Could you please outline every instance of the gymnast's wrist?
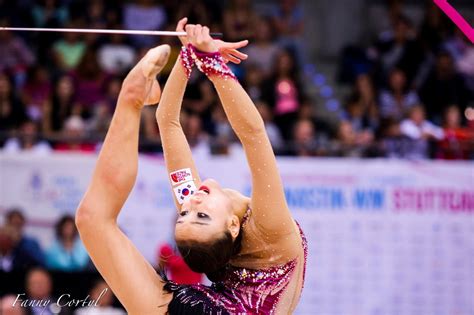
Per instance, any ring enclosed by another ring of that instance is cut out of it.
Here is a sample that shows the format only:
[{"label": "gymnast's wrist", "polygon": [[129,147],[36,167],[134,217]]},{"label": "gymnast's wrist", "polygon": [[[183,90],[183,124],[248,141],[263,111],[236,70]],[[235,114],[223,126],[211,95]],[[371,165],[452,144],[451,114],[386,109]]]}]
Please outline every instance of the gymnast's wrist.
[{"label": "gymnast's wrist", "polygon": [[237,79],[233,73],[229,67],[228,67],[219,51],[211,52],[204,52],[199,50],[194,46],[188,43],[188,47],[191,53],[191,56],[197,68],[203,73],[210,78],[214,76],[223,77],[221,78],[228,79],[226,78]]}]

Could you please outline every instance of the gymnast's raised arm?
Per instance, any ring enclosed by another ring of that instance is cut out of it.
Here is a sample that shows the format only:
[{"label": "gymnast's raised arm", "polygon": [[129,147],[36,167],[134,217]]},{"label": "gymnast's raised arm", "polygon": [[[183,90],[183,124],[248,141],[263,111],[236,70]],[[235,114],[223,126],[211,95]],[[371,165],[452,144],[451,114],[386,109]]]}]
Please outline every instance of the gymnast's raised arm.
[{"label": "gymnast's raised arm", "polygon": [[162,292],[164,284],[153,268],[118,227],[117,218],[135,182],[138,163],[138,141],[141,110],[144,104],[155,104],[159,101],[160,89],[155,77],[166,63],[169,53],[169,46],[164,45],[150,50],[140,62],[133,68],[124,81],[113,118],[97,161],[96,167],[90,184],[78,208],[76,215],[76,223],[82,240],[94,264],[129,314],[139,315],[164,314],[171,296]]},{"label": "gymnast's raised arm", "polygon": [[[177,209],[179,210],[184,199],[181,187],[190,187],[188,191],[199,187],[201,181],[188,143],[186,139],[179,121],[181,106],[186,86],[192,67],[192,61],[186,48],[188,42],[186,36],[179,37],[183,45],[183,49],[175,64],[165,85],[158,108],[156,112],[156,118],[160,131],[161,140],[163,148],[165,161],[169,175],[169,180],[174,191],[174,198]],[[235,63],[240,63],[240,58],[244,60],[245,56],[234,49],[242,47],[242,43],[229,43],[221,42],[222,54],[229,60]],[[183,18],[178,23],[176,31],[183,31],[188,18]],[[232,55],[237,55],[239,58]]]},{"label": "gymnast's raised arm", "polygon": [[[242,144],[245,151],[252,178],[252,192],[251,201],[252,215],[258,228],[266,234],[276,238],[285,238],[289,235],[296,235],[294,223],[286,202],[283,186],[275,158],[263,121],[251,99],[226,65],[219,61],[218,49],[219,43],[211,39],[208,27],[188,25],[186,29],[189,41],[196,48],[197,64],[214,84],[231,125]],[[206,53],[200,57],[199,51]]]},{"label": "gymnast's raised arm", "polygon": [[[164,87],[160,102],[156,112],[156,118],[160,132],[166,166],[169,174],[169,180],[172,188],[178,190],[182,182],[193,186],[189,191],[194,190],[200,183],[199,175],[194,161],[192,157],[192,153],[180,123],[180,116],[181,106],[185,90],[188,80],[188,75],[192,69],[183,67],[183,58],[187,58],[182,52],[176,62],[172,70]],[[174,199],[178,212],[183,199],[185,196],[180,193],[176,193]],[[186,23],[187,19],[183,18],[178,23],[176,31],[181,31]],[[185,37],[180,39],[185,42]]]}]

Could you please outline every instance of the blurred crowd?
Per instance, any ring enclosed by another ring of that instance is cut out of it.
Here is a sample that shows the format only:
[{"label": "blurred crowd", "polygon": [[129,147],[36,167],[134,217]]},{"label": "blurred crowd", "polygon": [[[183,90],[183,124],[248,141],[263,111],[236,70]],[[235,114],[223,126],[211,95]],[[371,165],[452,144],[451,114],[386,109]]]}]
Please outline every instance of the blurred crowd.
[{"label": "blurred crowd", "polygon": [[[178,18],[188,16],[190,23],[209,25],[212,31],[223,33],[226,41],[251,40],[244,50],[249,56],[249,60],[231,67],[255,103],[265,122],[268,134],[277,155],[298,156],[385,157],[419,159],[431,158],[450,159],[474,159],[474,48],[468,41],[431,1],[427,1],[425,18],[418,29],[403,13],[402,1],[388,1],[387,29],[373,38],[369,46],[349,46],[341,52],[341,64],[338,76],[339,84],[352,86],[352,93],[341,97],[342,108],[334,121],[320,115],[322,106],[311,96],[313,87],[301,69],[311,63],[304,44],[304,12],[298,0],[276,0],[271,10],[259,14],[250,0],[228,0],[164,1],[144,0],[131,1],[21,0],[13,2],[0,0],[0,25],[44,27],[174,30]],[[97,152],[110,122],[123,79],[128,71],[150,47],[164,43],[172,45],[171,60],[158,79],[164,84],[179,51],[180,43],[173,37],[132,36],[67,33],[36,33],[0,32],[0,145],[5,153],[26,150],[40,154],[56,151]],[[192,149],[215,154],[231,154],[240,147],[210,82],[198,72],[194,70],[186,91],[181,119],[182,125]],[[155,106],[143,110],[139,151],[146,153],[160,153],[162,149],[154,114]]]},{"label": "blurred crowd", "polygon": [[[71,314],[78,315],[122,315],[126,314],[118,300],[114,296],[109,287],[101,277],[93,264],[79,236],[73,216],[69,215],[60,216],[52,229],[55,237],[46,245],[34,236],[28,233],[26,227],[42,223],[31,223],[20,208],[11,208],[6,210],[0,229],[0,315],[51,315],[56,314],[67,315]],[[190,270],[172,243],[165,242],[157,247],[155,261],[152,262],[158,273],[175,282],[185,284],[201,283],[205,280],[203,276]],[[71,300],[83,300],[88,296],[85,302],[73,304]],[[54,305],[61,298],[61,305],[67,306],[59,308]],[[40,301],[51,300],[51,305],[46,306]],[[70,295],[60,298],[65,294]]]},{"label": "blurred crowd", "polygon": [[423,20],[417,25],[404,14],[403,1],[392,0],[387,2],[385,20],[387,24],[384,30],[374,35],[369,45],[348,45],[342,53],[338,80],[343,83],[352,85],[352,93],[344,100],[346,109],[342,112],[338,132],[342,145],[346,144],[346,154],[351,155],[351,150],[356,155],[394,157],[403,158],[474,159],[474,48],[467,38],[432,1],[425,1]]},{"label": "blurred crowd", "polygon": [[[43,314],[47,315],[58,314],[72,314],[79,315],[92,314],[121,315],[126,314],[123,310],[114,306],[115,302],[113,293],[94,268],[80,239],[72,216],[66,215],[60,218],[54,226],[55,238],[47,248],[43,248],[37,239],[25,232],[26,218],[20,209],[14,208],[8,210],[5,215],[4,222],[0,227],[0,291],[0,314],[30,315]],[[88,301],[97,302],[95,307],[86,307],[92,304],[77,304],[69,303],[73,298],[71,294],[71,283],[79,279],[83,282],[75,286],[76,300],[84,299],[89,295]],[[54,283],[62,280],[66,287],[59,293],[54,287]],[[60,305],[65,307],[58,308],[55,304],[63,294],[70,294],[61,298]],[[25,284],[18,283],[21,278]],[[64,276],[71,273],[72,277]],[[46,306],[48,299],[50,303]]]}]

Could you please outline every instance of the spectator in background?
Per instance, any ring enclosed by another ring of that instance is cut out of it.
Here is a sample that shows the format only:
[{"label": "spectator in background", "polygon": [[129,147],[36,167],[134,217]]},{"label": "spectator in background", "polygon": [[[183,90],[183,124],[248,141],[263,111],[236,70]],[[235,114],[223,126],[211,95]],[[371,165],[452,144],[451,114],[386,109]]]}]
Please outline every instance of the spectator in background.
[{"label": "spectator in background", "polygon": [[460,30],[456,30],[458,35],[457,34],[458,40],[461,35],[463,39],[463,44],[458,45],[462,47],[460,50],[461,55],[456,58],[456,67],[459,73],[464,77],[467,87],[470,91],[471,99],[474,94],[474,46],[468,43],[468,39]]},{"label": "spectator in background", "polygon": [[39,265],[39,263],[33,253],[30,253],[27,248],[19,246],[21,239],[20,232],[13,226],[6,224],[0,227],[0,271],[8,272],[13,271],[21,271]]},{"label": "spectator in background", "polygon": [[410,149],[413,144],[412,140],[403,134],[400,129],[400,121],[393,119],[386,119],[380,124],[381,128],[381,138],[378,147],[379,152],[377,152],[379,156],[390,158],[405,158],[410,151]]},{"label": "spectator in background", "polygon": [[273,148],[275,152],[279,152],[283,151],[284,143],[278,128],[273,121],[273,116],[271,110],[267,104],[263,102],[256,102],[255,105],[264,122],[266,132],[268,136]]},{"label": "spectator in background", "polygon": [[290,52],[285,50],[281,52],[275,60],[274,68],[274,72],[269,80],[264,83],[265,94],[263,100],[272,107],[273,113],[275,118],[275,122],[278,126],[283,137],[287,139],[291,138],[291,131],[297,118],[300,105],[304,95],[300,82],[298,69],[294,59]]},{"label": "spectator in background", "polygon": [[182,125],[187,140],[190,146],[194,150],[198,149],[202,150],[207,151],[208,141],[208,136],[202,129],[202,121],[197,114],[189,114],[187,115],[182,115],[184,122]]},{"label": "spectator in background", "polygon": [[38,241],[33,237],[29,236],[25,234],[24,229],[26,221],[25,217],[22,211],[17,208],[13,208],[8,211],[5,216],[5,224],[14,228],[18,234],[20,239],[18,245],[17,245],[19,250],[26,252],[36,261],[35,265],[44,265],[44,254]]},{"label": "spectator in background", "polygon": [[257,66],[260,68],[265,79],[271,74],[275,59],[281,49],[273,42],[272,26],[270,18],[260,17],[256,23],[256,30],[258,30],[255,34],[255,40],[251,41],[249,45],[242,51],[250,57],[246,61],[246,67],[253,66]]},{"label": "spectator in background", "polygon": [[304,53],[303,37],[304,27],[304,13],[302,7],[298,4],[298,0],[280,0],[280,4],[275,10],[272,15],[275,28],[278,35],[278,42],[280,46],[290,50],[294,53],[299,64],[304,64],[306,57]]},{"label": "spectator in background", "polygon": [[298,156],[315,156],[320,155],[321,149],[318,142],[316,138],[315,128],[314,123],[310,120],[306,119],[302,119],[297,121],[294,126],[293,131],[293,138],[288,151],[289,155]]},{"label": "spectator in background", "polygon": [[[102,71],[108,73],[119,75],[123,74],[130,69],[135,62],[136,58],[136,52],[131,46],[127,44],[124,35],[118,34],[111,34],[108,38],[109,42],[101,46],[98,52],[98,62]],[[118,25],[114,28],[121,29],[121,25]]]},{"label": "spectator in background", "polygon": [[243,82],[244,86],[250,97],[254,102],[261,101],[263,96],[264,96],[263,89],[264,72],[262,71],[260,66],[256,64],[251,64],[246,67],[245,78]]},{"label": "spectator in background", "polygon": [[194,91],[193,95],[189,95],[184,105],[187,111],[194,113],[202,117],[209,116],[213,106],[217,101],[216,95],[213,92],[212,84],[205,80],[199,80],[195,86],[196,90]]},{"label": "spectator in background", "polygon": [[89,293],[90,299],[97,302],[97,306],[86,306],[75,310],[74,315],[126,315],[126,312],[122,309],[113,307],[114,295],[107,284],[104,280],[100,279],[95,282]]},{"label": "spectator in background", "polygon": [[99,64],[98,64],[96,51],[92,49],[87,49],[77,68],[73,73],[73,77],[76,87],[76,101],[82,108],[82,115],[88,118],[91,116],[94,110],[94,106],[105,98],[104,91],[108,77],[108,75],[100,70]]},{"label": "spectator in background", "polygon": [[148,106],[142,110],[141,123],[140,128],[140,132],[141,140],[140,138],[139,148],[142,152],[147,153],[153,153],[162,152],[161,140],[155,116],[156,106]]},{"label": "spectator in background", "polygon": [[[215,31],[219,31],[214,23],[221,20],[221,18],[219,15],[221,9],[219,5],[210,5],[213,7],[210,7],[209,2],[205,3],[201,0],[196,0],[192,1],[184,1],[179,3],[178,7],[177,12],[174,16],[176,18],[188,17],[188,21],[192,21],[199,24],[204,25],[209,25],[211,30]],[[177,20],[171,21],[170,26],[172,25],[172,30],[175,31],[175,25]],[[215,10],[219,11],[217,14]]]},{"label": "spectator in background", "polygon": [[446,40],[440,45],[440,52],[445,52],[449,53],[452,58],[454,63],[456,64],[458,60],[462,57],[471,46],[467,37],[459,28],[455,28],[449,36],[446,36]]},{"label": "spectator in background", "polygon": [[209,133],[212,131],[212,111],[214,106],[218,103],[218,99],[211,83],[207,80],[203,80],[202,76],[197,79],[195,83],[188,86],[187,93],[187,99],[183,103],[183,107],[188,113],[198,115],[201,120],[202,129]]},{"label": "spectator in background", "polygon": [[159,269],[164,273],[168,275],[170,280],[171,280],[178,284],[198,284],[202,282],[203,278],[203,274],[194,272],[190,269],[184,260],[179,253],[179,251],[174,250],[172,246],[168,243],[164,243],[159,249],[158,256],[158,261]]},{"label": "spectator in background", "polygon": [[106,7],[105,9],[104,0],[96,0],[92,1],[89,1],[88,5],[85,19],[87,24],[90,28],[103,29],[109,28],[107,26]]},{"label": "spectator in background", "polygon": [[5,226],[0,226],[0,270],[6,272],[13,270],[15,266],[15,259],[18,258],[14,256],[15,242],[15,232],[13,227],[4,225]]},{"label": "spectator in background", "polygon": [[[24,10],[30,13],[33,25],[40,28],[53,28],[64,27],[70,16],[68,6],[63,1],[57,0],[34,0],[28,5],[22,4],[25,6]],[[61,36],[57,33],[51,32],[40,32],[27,35],[31,35],[31,39],[30,43],[35,46],[35,51],[40,62],[44,64],[50,64],[52,60],[50,46]],[[23,21],[17,25],[24,25]]]},{"label": "spectator in background", "polygon": [[[35,60],[34,54],[21,38],[12,32],[8,31],[0,31],[0,72],[4,72],[6,71],[11,74],[14,80],[15,86],[22,86],[25,80],[27,68],[34,64]],[[4,26],[8,26],[7,20],[1,18],[0,25]]]},{"label": "spectator in background", "polygon": [[37,303],[32,306],[25,307],[27,314],[32,315],[68,315],[72,314],[71,310],[67,306],[60,307],[54,302],[58,300],[52,297],[53,285],[49,272],[41,268],[32,268],[26,275],[26,282],[25,286],[26,290],[26,297],[23,296],[23,299],[27,299],[31,301],[45,301],[47,300],[54,301],[47,306],[37,305],[41,303]]},{"label": "spectator in background", "polygon": [[351,97],[348,101],[345,109],[341,115],[341,119],[348,122],[352,125],[352,128],[357,135],[357,137],[363,138],[364,142],[367,143],[371,142],[373,140],[374,132],[378,122],[373,119],[370,115],[369,111],[364,108],[357,98]]},{"label": "spectator in background", "polygon": [[56,223],[55,230],[56,239],[46,253],[46,263],[49,268],[56,270],[65,271],[67,272],[84,270],[88,264],[89,260],[89,257],[78,235],[78,232],[73,217],[69,215],[65,215]]},{"label": "spectator in background", "polygon": [[420,105],[416,105],[410,109],[407,120],[406,119],[401,122],[400,129],[402,134],[410,138],[413,142],[406,157],[412,159],[426,159],[430,157],[430,141],[438,141],[444,139],[444,134],[443,129],[426,120],[424,107]]},{"label": "spectator in background", "polygon": [[27,315],[25,310],[17,300],[17,296],[15,295],[6,295],[1,298],[0,299],[0,314],[5,315]]},{"label": "spectator in background", "polygon": [[78,151],[84,153],[90,153],[95,152],[96,148],[96,144],[89,138],[87,138],[87,124],[78,114],[74,113],[69,117],[68,117],[64,123],[64,127],[60,134],[62,140],[54,145],[54,149],[58,151]]},{"label": "spectator in background", "polygon": [[26,107],[27,114],[30,119],[34,121],[40,121],[42,118],[44,104],[49,100],[52,88],[48,70],[44,67],[40,65],[35,65],[29,68],[27,79],[21,91],[21,98]]},{"label": "spectator in background", "polygon": [[370,24],[371,32],[370,36],[375,36],[380,38],[384,38],[388,37],[393,36],[393,29],[395,22],[400,16],[405,15],[406,8],[403,5],[403,0],[387,0],[385,6],[380,6],[377,10],[377,17],[373,20],[368,21]]},{"label": "spectator in background", "polygon": [[468,100],[472,96],[467,88],[463,77],[456,71],[453,60],[450,54],[446,52],[440,52],[437,57],[435,66],[428,78],[421,88],[420,93],[422,101],[427,105],[427,113],[429,118],[433,121],[440,124],[442,123],[442,115],[446,108],[451,104],[458,104],[462,110],[466,108]]},{"label": "spectator in background", "polygon": [[65,24],[69,17],[69,12],[67,7],[62,1],[54,0],[40,0],[36,2],[32,9],[31,15],[32,15],[35,26],[40,28],[49,27],[60,27]]},{"label": "spectator in background", "polygon": [[91,118],[87,121],[87,131],[91,134],[96,135],[101,137],[105,136],[110,124],[112,118],[112,114],[111,114],[108,106],[105,102],[101,102],[97,104],[93,110],[93,113]]},{"label": "spectator in background", "polygon": [[[132,30],[160,30],[166,25],[167,19],[166,13],[163,7],[152,0],[138,0],[131,3],[128,3],[123,6],[123,16],[125,28]],[[133,36],[132,39],[136,46],[143,47],[148,47],[154,44],[156,39],[152,36]]]},{"label": "spectator in background", "polygon": [[434,2],[430,1],[425,1],[426,4],[425,9],[425,15],[422,23],[420,29],[419,39],[426,48],[430,51],[436,52],[440,49],[443,39],[447,37],[449,22],[450,22],[445,16],[445,15]]},{"label": "spectator in background", "polygon": [[373,138],[371,134],[363,131],[361,133],[357,133],[353,128],[352,123],[346,120],[341,120],[338,126],[337,135],[336,139],[332,143],[330,150],[330,155],[338,157],[361,157],[365,156],[367,150],[370,146]]},{"label": "spectator in background", "polygon": [[[105,92],[104,99],[96,104],[96,105],[92,110],[92,117],[86,122],[87,128],[88,133],[95,137],[96,136],[101,138],[105,135],[110,123],[112,116],[113,111],[115,108],[117,101],[122,82],[118,77],[113,77],[106,82]],[[155,130],[158,127],[154,126]],[[157,133],[153,136],[156,137]]]},{"label": "spectator in background", "polygon": [[3,147],[3,152],[9,153],[13,153],[26,152],[37,154],[47,154],[51,153],[52,149],[50,145],[47,141],[41,139],[40,132],[39,133],[38,123],[31,120],[25,120],[21,125],[19,129],[14,136],[9,138],[5,143]]},{"label": "spectator in background", "polygon": [[59,78],[55,84],[54,90],[51,99],[44,104],[43,111],[43,119],[42,123],[43,131],[46,135],[50,136],[55,133],[59,133],[63,128],[64,123],[69,116],[74,112],[80,115],[80,108],[75,103],[75,87],[72,79],[69,75],[64,75]]},{"label": "spectator in background", "polygon": [[4,73],[0,71],[0,131],[8,131],[16,129],[26,118],[26,112],[23,105],[21,101],[16,97],[15,92],[11,78]]},{"label": "spectator in background", "polygon": [[327,149],[327,147],[329,136],[333,130],[332,125],[334,122],[329,121],[326,117],[322,117],[318,118],[315,111],[316,107],[313,103],[311,99],[304,99],[304,100],[299,109],[298,114],[298,120],[311,120],[314,126],[317,126],[317,133],[316,131],[318,141],[320,144],[321,148]]},{"label": "spectator in background", "polygon": [[364,117],[366,117],[368,125],[373,132],[378,126],[379,116],[378,92],[373,82],[371,77],[367,74],[359,74],[356,79],[354,87],[351,96],[357,104],[357,107],[364,113]]},{"label": "spectator in background", "polygon": [[258,18],[251,5],[251,1],[247,0],[231,0],[228,7],[223,13],[224,33],[226,37],[226,40],[231,42],[243,40],[250,40],[254,38],[256,28],[255,28]]},{"label": "spectator in background", "polygon": [[[166,44],[170,46],[169,62],[165,66],[161,72],[158,79],[161,85],[165,84],[165,80],[170,74],[174,64],[180,54],[182,45],[178,37],[172,36],[163,36],[160,40],[160,44]],[[168,24],[165,30],[168,31],[176,31],[175,24]],[[186,15],[179,15],[182,16],[188,16]]]},{"label": "spectator in background", "polygon": [[229,150],[230,143],[235,139],[235,135],[231,127],[224,111],[221,104],[216,105],[218,106],[214,106],[212,113],[213,129],[213,138],[211,144],[211,152],[214,154],[224,154],[226,155],[230,153]]},{"label": "spectator in background", "polygon": [[[55,63],[57,68],[62,71],[65,72],[76,69],[86,51],[86,45],[82,39],[80,33],[68,32],[63,34],[63,38],[53,44],[53,52],[55,56]],[[76,28],[78,25],[74,23],[68,23],[67,27],[72,28]]]},{"label": "spectator in background", "polygon": [[469,152],[474,152],[474,129],[469,129],[461,126],[461,113],[459,107],[455,105],[450,105],[445,111],[443,121],[444,139],[439,142],[436,157],[442,159],[469,159]]},{"label": "spectator in background", "polygon": [[419,99],[416,92],[407,90],[406,74],[400,69],[395,68],[390,73],[388,90],[383,90],[380,94],[380,114],[382,118],[393,118],[401,121],[405,116],[408,110],[419,103]]},{"label": "spectator in background", "polygon": [[376,55],[380,64],[380,70],[379,77],[383,82],[392,69],[397,68],[402,70],[405,74],[407,78],[406,81],[410,84],[417,72],[422,59],[422,51],[415,39],[415,32],[412,23],[405,16],[399,16],[394,20],[393,33],[388,33],[378,41],[375,46]]},{"label": "spectator in background", "polygon": [[107,106],[109,111],[109,113],[113,113],[114,110],[116,106],[120,89],[122,85],[122,80],[120,77],[114,76],[109,79],[106,84],[104,102]]}]

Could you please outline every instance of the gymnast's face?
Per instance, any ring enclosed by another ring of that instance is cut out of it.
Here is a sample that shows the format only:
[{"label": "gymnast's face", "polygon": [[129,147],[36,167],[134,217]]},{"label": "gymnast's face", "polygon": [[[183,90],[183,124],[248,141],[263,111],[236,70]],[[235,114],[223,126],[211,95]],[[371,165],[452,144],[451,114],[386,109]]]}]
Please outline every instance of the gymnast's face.
[{"label": "gymnast's face", "polygon": [[175,228],[175,235],[176,241],[186,241],[191,240],[201,242],[207,242],[220,237],[227,229],[233,236],[239,229],[239,221],[237,216],[233,214],[232,202],[229,192],[221,187],[215,180],[209,179],[202,182],[200,189],[184,202],[178,215]]}]

